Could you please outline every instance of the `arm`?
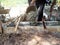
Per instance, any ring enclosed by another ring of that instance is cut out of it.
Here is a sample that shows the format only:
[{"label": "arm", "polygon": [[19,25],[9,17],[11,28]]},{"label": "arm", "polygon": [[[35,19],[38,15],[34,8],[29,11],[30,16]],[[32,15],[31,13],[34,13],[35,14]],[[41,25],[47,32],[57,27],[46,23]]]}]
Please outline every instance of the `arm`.
[{"label": "arm", "polygon": [[30,5],[34,5],[34,4],[36,0],[32,0],[30,4]]},{"label": "arm", "polygon": [[50,8],[50,15],[51,15],[53,8],[56,3],[56,0],[53,0],[52,4]]}]

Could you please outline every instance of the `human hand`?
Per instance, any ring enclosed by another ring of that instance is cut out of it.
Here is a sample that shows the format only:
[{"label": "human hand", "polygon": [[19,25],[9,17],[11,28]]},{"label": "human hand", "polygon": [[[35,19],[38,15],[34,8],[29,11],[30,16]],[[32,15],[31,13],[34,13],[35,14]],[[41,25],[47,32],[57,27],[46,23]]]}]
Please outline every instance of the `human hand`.
[{"label": "human hand", "polygon": [[35,4],[35,0],[32,0],[30,4],[30,6],[34,6]]}]

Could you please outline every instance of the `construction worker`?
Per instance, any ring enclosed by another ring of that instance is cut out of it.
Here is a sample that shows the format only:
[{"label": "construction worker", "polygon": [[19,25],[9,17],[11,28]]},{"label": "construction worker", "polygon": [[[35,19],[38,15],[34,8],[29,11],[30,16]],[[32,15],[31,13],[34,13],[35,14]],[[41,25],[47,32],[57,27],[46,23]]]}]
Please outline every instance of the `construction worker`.
[{"label": "construction worker", "polygon": [[[37,21],[42,21],[43,15],[43,11],[44,7],[47,2],[46,0],[28,0],[30,1],[29,4],[31,6],[33,6],[35,4],[38,10],[37,16],[38,15]],[[53,0],[50,10],[50,16],[52,14],[52,10],[54,5],[55,5],[56,0]]]}]

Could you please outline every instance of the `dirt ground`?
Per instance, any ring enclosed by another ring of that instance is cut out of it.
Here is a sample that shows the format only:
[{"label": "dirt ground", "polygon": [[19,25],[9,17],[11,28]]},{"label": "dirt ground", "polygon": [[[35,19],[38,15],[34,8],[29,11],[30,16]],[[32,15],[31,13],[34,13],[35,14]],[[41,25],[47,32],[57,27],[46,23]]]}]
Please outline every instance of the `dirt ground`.
[{"label": "dirt ground", "polygon": [[59,32],[55,32],[51,31],[53,32],[46,30],[40,29],[34,28],[34,30],[31,26],[31,28],[26,28],[25,26],[25,29],[22,27],[18,29],[19,31],[18,32],[20,33],[12,33],[8,34],[8,33],[0,35],[0,45],[60,45],[60,33]]}]

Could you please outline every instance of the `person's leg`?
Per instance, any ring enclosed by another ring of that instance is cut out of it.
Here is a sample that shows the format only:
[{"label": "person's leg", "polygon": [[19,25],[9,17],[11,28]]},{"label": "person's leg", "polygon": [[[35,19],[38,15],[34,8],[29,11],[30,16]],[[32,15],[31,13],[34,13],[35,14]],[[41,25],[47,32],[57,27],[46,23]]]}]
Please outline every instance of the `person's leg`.
[{"label": "person's leg", "polygon": [[37,12],[38,17],[37,21],[42,21],[43,15],[44,4],[40,4],[38,10],[38,14]]}]

